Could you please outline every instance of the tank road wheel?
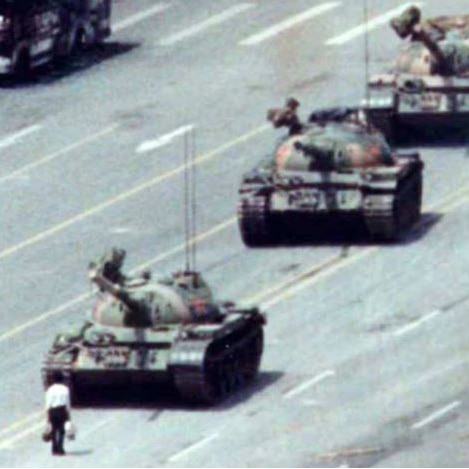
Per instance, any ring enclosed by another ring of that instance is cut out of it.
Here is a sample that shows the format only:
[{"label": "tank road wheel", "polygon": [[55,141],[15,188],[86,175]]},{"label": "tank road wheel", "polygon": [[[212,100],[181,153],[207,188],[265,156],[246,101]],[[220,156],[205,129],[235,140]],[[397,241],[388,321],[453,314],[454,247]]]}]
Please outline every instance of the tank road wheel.
[{"label": "tank road wheel", "polygon": [[31,64],[29,51],[25,48],[23,48],[18,51],[15,62],[13,68],[13,74],[15,78],[22,81],[27,79],[31,72]]},{"label": "tank road wheel", "polygon": [[249,247],[259,247],[268,245],[274,242],[274,236],[269,218],[269,213],[270,197],[263,195],[241,200],[238,206],[238,223],[242,239],[245,245]]}]

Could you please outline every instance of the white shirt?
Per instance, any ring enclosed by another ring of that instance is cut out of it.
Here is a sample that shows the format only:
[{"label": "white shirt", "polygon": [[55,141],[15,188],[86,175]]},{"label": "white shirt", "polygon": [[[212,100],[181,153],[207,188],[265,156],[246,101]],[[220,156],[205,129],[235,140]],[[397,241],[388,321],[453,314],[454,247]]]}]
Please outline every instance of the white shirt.
[{"label": "white shirt", "polygon": [[67,386],[63,384],[57,383],[51,386],[47,389],[45,398],[46,404],[46,410],[57,407],[61,406],[65,406],[70,410],[70,392]]}]

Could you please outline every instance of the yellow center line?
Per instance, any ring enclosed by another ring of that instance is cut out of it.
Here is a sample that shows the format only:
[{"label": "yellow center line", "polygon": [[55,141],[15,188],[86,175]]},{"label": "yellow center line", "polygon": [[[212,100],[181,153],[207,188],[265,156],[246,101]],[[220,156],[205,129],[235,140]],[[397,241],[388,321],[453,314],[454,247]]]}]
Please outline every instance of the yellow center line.
[{"label": "yellow center line", "polygon": [[184,172],[185,168],[205,163],[228,150],[240,144],[248,141],[252,138],[266,131],[270,127],[267,125],[263,125],[221,146],[210,152],[195,158],[194,162],[187,165],[181,165],[174,169],[159,175],[111,198],[72,217],[34,236],[4,250],[0,252],[0,260],[10,256],[28,247],[46,239],[64,230],[69,227],[94,215],[123,201],[135,196],[164,182]]}]

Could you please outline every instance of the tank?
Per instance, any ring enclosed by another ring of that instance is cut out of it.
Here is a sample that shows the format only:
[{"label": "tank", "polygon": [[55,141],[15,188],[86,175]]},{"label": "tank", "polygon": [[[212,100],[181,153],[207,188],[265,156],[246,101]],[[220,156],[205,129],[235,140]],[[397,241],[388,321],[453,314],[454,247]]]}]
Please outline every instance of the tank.
[{"label": "tank", "polygon": [[72,403],[83,402],[83,396],[92,388],[137,384],[144,387],[166,383],[173,385],[184,400],[199,404],[212,405],[249,382],[257,375],[263,349],[263,327],[266,319],[257,307],[241,308],[232,303],[215,301],[211,290],[199,272],[191,271],[178,272],[165,279],[154,281],[148,273],[135,277],[126,276],[121,271],[125,250],[113,249],[110,255],[105,256],[97,263],[90,264],[89,278],[98,288],[94,305],[87,320],[77,329],[58,334],[45,358],[42,370],[43,386],[49,387],[55,370],[61,370],[71,390]]},{"label": "tank", "polygon": [[380,132],[370,129],[363,121],[363,115],[356,109],[328,109],[311,113],[308,123],[301,123],[296,112],[299,102],[290,98],[283,109],[273,109],[268,112],[268,118],[275,127],[287,127],[290,133],[280,139],[273,152],[266,156],[255,168],[244,175],[239,189],[238,220],[241,236],[245,244],[250,247],[271,245],[280,242],[284,236],[293,237],[291,219],[299,221],[300,229],[315,232],[324,220],[331,221],[334,229],[344,231],[342,222],[357,221],[365,227],[367,233],[374,239],[395,240],[407,229],[419,219],[421,209],[423,164],[418,153],[393,153]]},{"label": "tank", "polygon": [[421,21],[421,11],[416,7],[411,7],[391,21],[391,26],[400,39],[406,40],[406,44],[400,52],[392,69],[388,73],[372,76],[368,82],[369,96],[364,103],[364,107],[371,122],[384,133],[391,142],[399,142],[415,136],[431,139],[435,138],[440,139],[447,134],[467,136],[467,124],[469,117],[469,16],[443,16]]}]

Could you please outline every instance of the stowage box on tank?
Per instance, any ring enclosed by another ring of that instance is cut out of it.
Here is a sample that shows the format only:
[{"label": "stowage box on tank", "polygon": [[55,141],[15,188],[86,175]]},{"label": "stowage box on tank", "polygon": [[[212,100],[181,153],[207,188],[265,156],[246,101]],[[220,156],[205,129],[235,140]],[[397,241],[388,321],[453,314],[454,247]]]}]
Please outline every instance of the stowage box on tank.
[{"label": "stowage box on tank", "polygon": [[100,288],[90,317],[78,330],[58,334],[45,359],[42,370],[43,385],[49,386],[55,369],[62,371],[72,391],[72,400],[76,403],[90,387],[97,388],[102,385],[156,384],[162,382],[171,382],[183,399],[195,403],[212,404],[253,379],[257,374],[263,349],[263,326],[266,320],[256,307],[242,309],[231,303],[214,302],[211,291],[199,272],[189,271],[179,272],[164,280],[154,281],[147,275],[131,278],[122,274],[120,270],[125,252],[114,248],[111,256],[105,257],[97,264],[91,265],[89,277]]},{"label": "stowage box on tank", "polygon": [[390,141],[399,143],[413,138],[440,139],[450,135],[463,137],[468,134],[469,114],[469,16],[448,16],[432,18],[422,22],[420,10],[416,7],[411,7],[390,22],[398,37],[409,40],[399,54],[391,72],[374,76],[368,81],[369,97],[365,99],[363,107],[373,125],[381,130]]},{"label": "stowage box on tank", "polygon": [[380,132],[368,128],[362,121],[356,109],[331,109],[313,113],[308,124],[301,123],[296,113],[299,103],[293,99],[289,99],[285,108],[270,110],[268,116],[276,127],[286,126],[290,129],[289,135],[282,139],[273,152],[251,171],[245,174],[239,190],[238,219],[242,239],[247,246],[262,246],[277,243],[281,235],[292,228],[287,221],[293,216],[302,220],[302,227],[314,231],[317,221],[327,219],[336,221],[337,230],[342,230],[344,226],[338,222],[349,218],[362,220],[371,237],[384,240],[394,240],[419,219],[421,209],[423,164],[418,154],[393,154]]}]

